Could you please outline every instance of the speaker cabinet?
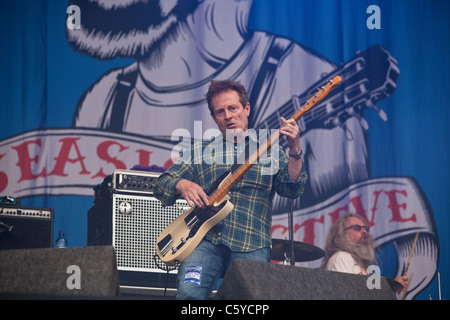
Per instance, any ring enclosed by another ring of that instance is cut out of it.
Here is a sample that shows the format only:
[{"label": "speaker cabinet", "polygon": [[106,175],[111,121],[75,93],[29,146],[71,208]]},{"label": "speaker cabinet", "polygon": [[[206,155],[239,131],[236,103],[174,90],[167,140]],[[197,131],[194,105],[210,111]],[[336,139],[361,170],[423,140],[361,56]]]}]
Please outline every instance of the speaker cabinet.
[{"label": "speaker cabinet", "polygon": [[164,264],[156,257],[156,240],[165,227],[177,217],[189,208],[186,201],[178,200],[174,206],[163,207],[160,201],[151,196],[119,193],[114,193],[108,198],[104,198],[96,202],[94,206],[88,211],[88,245],[113,245],[116,253],[121,285],[146,286],[165,288],[167,282],[169,287],[175,287],[175,280],[176,274],[167,275]]},{"label": "speaker cabinet", "polygon": [[328,271],[320,269],[314,269],[243,260],[234,260],[227,271],[217,292],[215,298],[226,300],[367,300],[395,300],[396,297],[386,279],[381,276],[380,283],[380,289],[368,289],[367,284],[367,276],[358,275]]},{"label": "speaker cabinet", "polygon": [[112,246],[100,246],[96,247],[43,248],[36,249],[6,250],[0,251],[0,297],[51,298],[87,298],[96,297],[101,298],[119,296],[119,285],[115,254]]},{"label": "speaker cabinet", "polygon": [[0,206],[0,249],[16,249],[39,248],[47,248],[52,247],[53,237],[53,231],[54,211],[50,208],[39,208],[3,205],[5,206]]}]

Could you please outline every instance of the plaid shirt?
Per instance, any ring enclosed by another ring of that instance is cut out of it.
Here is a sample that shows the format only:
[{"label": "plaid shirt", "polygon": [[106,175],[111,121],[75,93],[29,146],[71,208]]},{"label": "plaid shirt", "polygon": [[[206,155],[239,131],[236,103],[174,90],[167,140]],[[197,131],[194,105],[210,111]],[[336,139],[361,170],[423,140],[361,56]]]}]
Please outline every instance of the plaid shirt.
[{"label": "plaid shirt", "polygon": [[[278,160],[275,153],[268,153],[266,160],[271,157],[272,161],[258,161],[229,191],[230,200],[234,207],[227,217],[215,226],[206,234],[205,238],[215,244],[222,244],[237,252],[247,252],[271,246],[272,201],[276,191],[281,196],[292,198],[298,198],[303,192],[305,183],[307,179],[307,174],[303,165],[300,177],[296,182],[292,181],[288,174],[288,158],[282,147],[275,143],[271,150],[278,150]],[[184,155],[159,177],[154,189],[154,195],[165,205],[172,205],[177,198],[175,193],[176,185],[181,179],[186,179],[194,182],[201,186],[206,192],[219,177],[231,168],[235,154],[241,154],[246,147],[242,142],[236,146],[232,143],[220,137],[212,142],[195,142],[189,155]],[[270,175],[268,170],[271,166],[275,166]],[[255,136],[250,134],[251,139],[256,142]]]}]

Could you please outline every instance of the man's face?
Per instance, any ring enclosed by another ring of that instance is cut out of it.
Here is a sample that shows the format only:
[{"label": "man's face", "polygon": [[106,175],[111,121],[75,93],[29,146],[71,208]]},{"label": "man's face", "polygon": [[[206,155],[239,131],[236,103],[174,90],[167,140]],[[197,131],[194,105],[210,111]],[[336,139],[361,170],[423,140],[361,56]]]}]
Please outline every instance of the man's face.
[{"label": "man's face", "polygon": [[[356,244],[367,244],[369,241],[369,235],[365,228],[363,227],[367,227],[364,222],[360,219],[356,217],[351,217],[346,220],[345,226],[347,230],[345,231],[347,234],[349,240]],[[356,229],[360,229],[359,231]]]},{"label": "man's face", "polygon": [[212,98],[213,111],[212,117],[224,137],[227,137],[228,132],[237,136],[248,131],[248,119],[250,112],[250,104],[247,102],[245,106],[240,103],[239,96],[234,90],[229,90],[220,93]]}]

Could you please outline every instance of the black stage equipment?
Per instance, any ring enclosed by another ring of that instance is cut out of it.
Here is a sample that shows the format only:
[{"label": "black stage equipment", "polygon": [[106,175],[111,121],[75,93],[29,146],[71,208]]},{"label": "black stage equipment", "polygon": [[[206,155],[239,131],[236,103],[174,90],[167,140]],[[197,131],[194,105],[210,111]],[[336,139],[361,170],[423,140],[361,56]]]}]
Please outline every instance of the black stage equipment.
[{"label": "black stage equipment", "polygon": [[119,293],[119,284],[115,256],[112,246],[100,246],[97,247],[38,248],[34,249],[6,250],[0,251],[0,298],[11,299],[75,299],[116,297]]},{"label": "black stage equipment", "polygon": [[380,277],[380,288],[370,289],[367,284],[368,276],[359,275],[308,268],[244,260],[233,260],[214,298],[222,300],[396,300],[396,297],[386,278]]},{"label": "black stage equipment", "polygon": [[102,245],[112,245],[115,249],[120,279],[121,290],[129,290],[133,291],[135,287],[141,288],[146,291],[156,289],[152,294],[159,294],[167,288],[171,289],[175,288],[176,274],[157,258],[155,247],[158,236],[169,223],[189,208],[185,200],[177,200],[175,205],[163,207],[160,201],[153,197],[153,186],[160,173],[129,170],[116,170],[112,175],[107,177],[102,183],[94,188],[95,194],[94,206],[88,210],[88,237],[87,242],[89,246]]},{"label": "black stage equipment", "polygon": [[27,207],[11,205],[0,205],[0,249],[15,249],[38,248],[47,248],[52,247],[53,239],[53,230],[54,212],[52,208],[43,208]]}]

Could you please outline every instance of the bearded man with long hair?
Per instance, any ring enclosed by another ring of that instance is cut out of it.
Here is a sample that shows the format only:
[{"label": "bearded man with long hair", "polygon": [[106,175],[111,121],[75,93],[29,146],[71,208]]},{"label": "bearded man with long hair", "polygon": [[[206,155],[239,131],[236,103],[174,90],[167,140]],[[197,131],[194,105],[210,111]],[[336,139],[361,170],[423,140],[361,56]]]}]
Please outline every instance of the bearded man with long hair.
[{"label": "bearded man with long hair", "polygon": [[[327,236],[325,248],[325,254],[322,263],[322,267],[328,270],[355,274],[368,275],[367,268],[371,265],[376,264],[375,250],[373,238],[369,232],[370,228],[368,222],[362,217],[355,214],[347,213],[339,218],[331,227]],[[408,279],[406,275],[393,279],[401,284],[403,288],[407,288]]]}]

